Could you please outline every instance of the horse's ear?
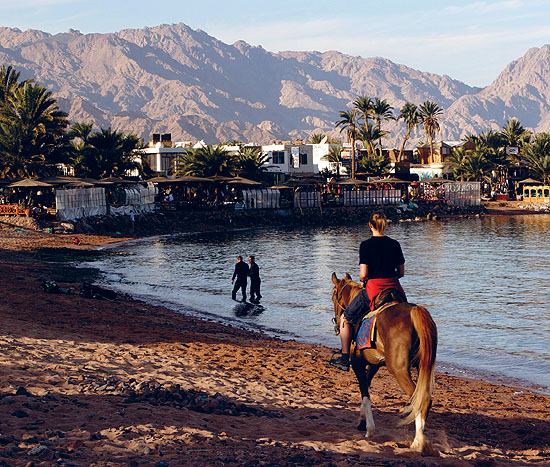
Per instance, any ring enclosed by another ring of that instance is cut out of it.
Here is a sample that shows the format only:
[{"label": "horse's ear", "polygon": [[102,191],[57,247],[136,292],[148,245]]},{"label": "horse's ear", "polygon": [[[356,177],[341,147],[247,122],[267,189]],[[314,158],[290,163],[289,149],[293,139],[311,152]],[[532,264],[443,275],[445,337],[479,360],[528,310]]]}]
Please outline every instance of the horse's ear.
[{"label": "horse's ear", "polygon": [[336,285],[338,283],[338,279],[334,271],[332,274],[332,282]]},{"label": "horse's ear", "polygon": [[345,278],[349,280],[352,280],[352,278],[350,274],[348,273],[347,272]]}]

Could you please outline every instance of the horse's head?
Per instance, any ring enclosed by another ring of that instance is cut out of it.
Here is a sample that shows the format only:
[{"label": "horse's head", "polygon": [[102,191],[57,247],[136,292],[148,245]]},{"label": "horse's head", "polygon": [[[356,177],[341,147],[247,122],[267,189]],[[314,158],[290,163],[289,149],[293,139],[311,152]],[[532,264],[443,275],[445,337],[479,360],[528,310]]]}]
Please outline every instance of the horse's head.
[{"label": "horse's head", "polygon": [[333,320],[335,324],[335,330],[336,334],[339,334],[342,314],[345,309],[352,300],[361,290],[361,286],[353,281],[349,273],[342,279],[339,279],[333,271],[332,277],[332,281],[334,285],[333,290],[332,298],[335,316]]}]

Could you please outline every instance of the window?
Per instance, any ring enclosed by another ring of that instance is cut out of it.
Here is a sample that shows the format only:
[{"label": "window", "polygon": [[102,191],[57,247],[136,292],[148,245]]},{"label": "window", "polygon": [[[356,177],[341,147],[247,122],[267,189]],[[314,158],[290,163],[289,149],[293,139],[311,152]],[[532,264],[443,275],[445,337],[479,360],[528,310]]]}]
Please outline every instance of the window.
[{"label": "window", "polygon": [[308,161],[307,154],[301,153],[299,155],[299,159],[300,165],[307,165]]},{"label": "window", "polygon": [[537,193],[537,197],[542,197],[542,189],[538,189]]},{"label": "window", "polygon": [[549,189],[544,189],[544,198],[546,198],[550,197]]},{"label": "window", "polygon": [[532,198],[536,197],[536,191],[535,189],[531,189],[531,197],[534,197]]},{"label": "window", "polygon": [[275,164],[284,164],[285,159],[284,156],[284,151],[273,151],[272,154],[272,163]]}]

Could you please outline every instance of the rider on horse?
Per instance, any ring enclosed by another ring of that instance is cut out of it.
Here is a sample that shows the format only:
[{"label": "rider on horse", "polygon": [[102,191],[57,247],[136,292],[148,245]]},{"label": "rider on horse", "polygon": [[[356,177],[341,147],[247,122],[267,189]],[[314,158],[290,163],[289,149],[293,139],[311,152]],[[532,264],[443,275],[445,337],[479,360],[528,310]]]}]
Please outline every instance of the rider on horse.
[{"label": "rider on horse", "polygon": [[404,274],[404,266],[405,260],[399,242],[383,234],[387,223],[384,214],[375,212],[368,223],[373,237],[360,243],[360,276],[361,284],[366,287],[357,295],[345,310],[340,325],[340,334],[342,349],[342,356],[330,360],[330,364],[344,371],[348,371],[350,366],[349,356],[354,326],[369,309],[374,311],[374,301],[377,295],[383,290],[389,288],[397,289],[406,301],[405,293],[399,281]]}]

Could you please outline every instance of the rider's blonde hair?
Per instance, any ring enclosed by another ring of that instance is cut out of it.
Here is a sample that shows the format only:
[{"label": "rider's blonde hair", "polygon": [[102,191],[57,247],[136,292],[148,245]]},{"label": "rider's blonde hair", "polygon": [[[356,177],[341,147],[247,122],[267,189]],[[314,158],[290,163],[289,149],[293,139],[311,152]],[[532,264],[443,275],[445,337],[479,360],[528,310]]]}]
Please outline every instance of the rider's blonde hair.
[{"label": "rider's blonde hair", "polygon": [[382,213],[374,213],[371,218],[369,222],[370,225],[374,228],[381,234],[383,234],[387,224],[386,216]]}]

